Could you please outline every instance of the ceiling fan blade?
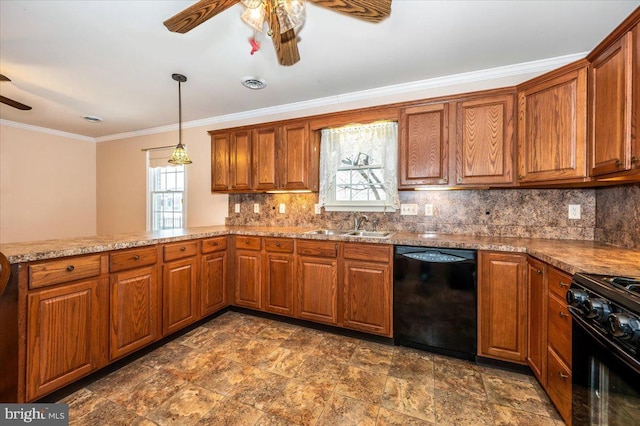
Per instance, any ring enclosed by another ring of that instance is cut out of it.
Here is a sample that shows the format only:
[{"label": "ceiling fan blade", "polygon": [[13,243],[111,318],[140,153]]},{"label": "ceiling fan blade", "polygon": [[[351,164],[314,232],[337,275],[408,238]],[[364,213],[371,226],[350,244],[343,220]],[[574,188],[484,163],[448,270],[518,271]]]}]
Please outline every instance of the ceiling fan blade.
[{"label": "ceiling fan blade", "polygon": [[0,102],[18,109],[23,110],[30,110],[33,108],[31,107],[0,95]]},{"label": "ceiling fan blade", "polygon": [[293,28],[281,34],[280,33],[280,25],[275,11],[273,11],[269,20],[273,43],[275,48],[279,63],[284,66],[291,66],[298,62],[300,58],[297,42],[297,37]]},{"label": "ceiling fan blade", "polygon": [[320,6],[334,10],[364,20],[371,22],[379,22],[390,15],[391,9],[391,0],[311,0],[310,1]]},{"label": "ceiling fan blade", "polygon": [[222,12],[228,8],[238,3],[241,0],[201,0],[173,16],[165,21],[164,24],[170,31],[180,33],[186,33],[214,16]]},{"label": "ceiling fan blade", "polygon": [[12,81],[9,78],[1,74],[0,75],[0,81]]}]

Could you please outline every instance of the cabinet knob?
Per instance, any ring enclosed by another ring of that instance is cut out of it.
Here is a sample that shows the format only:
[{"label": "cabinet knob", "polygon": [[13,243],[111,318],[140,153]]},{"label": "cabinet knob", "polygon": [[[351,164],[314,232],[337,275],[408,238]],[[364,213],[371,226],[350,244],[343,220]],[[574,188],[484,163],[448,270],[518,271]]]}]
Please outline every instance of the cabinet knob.
[{"label": "cabinet knob", "polygon": [[542,275],[542,271],[541,269],[537,269],[536,272],[538,275]]},{"label": "cabinet knob", "polygon": [[213,246],[218,246],[219,243],[217,241],[213,243]]},{"label": "cabinet knob", "polygon": [[560,280],[559,285],[561,288],[565,288],[569,287],[569,284],[565,283],[561,281]]},{"label": "cabinet knob", "polygon": [[248,244],[246,245],[250,244],[250,240],[248,239],[246,239],[245,242],[245,244]]},{"label": "cabinet knob", "polygon": [[140,259],[140,255],[137,254],[133,256],[133,260],[137,260],[136,261]]},{"label": "cabinet knob", "polygon": [[639,161],[640,160],[636,157],[634,155],[631,159],[631,163],[634,164],[638,163]]},{"label": "cabinet knob", "polygon": [[184,246],[180,248],[180,251],[184,252],[185,250],[186,252],[186,246],[185,248]]},{"label": "cabinet knob", "polygon": [[524,175],[519,175],[516,177],[520,180],[524,179]]},{"label": "cabinet knob", "polygon": [[561,318],[565,318],[569,316],[570,315],[564,312],[560,311],[559,310],[559,315]]},{"label": "cabinet knob", "polygon": [[280,242],[276,242],[275,246],[276,244],[276,247],[280,247],[281,245],[281,243]]},{"label": "cabinet knob", "polygon": [[559,372],[559,377],[564,380],[568,378],[569,377],[568,375],[561,372]]},{"label": "cabinet knob", "polygon": [[457,181],[458,183],[462,183],[463,180],[462,177],[457,177]]},{"label": "cabinet knob", "polygon": [[69,272],[75,271],[73,270],[75,269],[73,265],[69,265],[68,267],[67,265],[66,271]]},{"label": "cabinet knob", "polygon": [[617,168],[618,167],[621,167],[622,163],[620,160],[616,160],[615,164]]}]

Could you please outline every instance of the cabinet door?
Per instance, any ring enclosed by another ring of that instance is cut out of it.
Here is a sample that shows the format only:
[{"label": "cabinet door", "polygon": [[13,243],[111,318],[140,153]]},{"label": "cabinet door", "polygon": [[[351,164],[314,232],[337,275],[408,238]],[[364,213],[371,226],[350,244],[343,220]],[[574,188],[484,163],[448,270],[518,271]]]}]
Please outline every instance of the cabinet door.
[{"label": "cabinet door", "polygon": [[514,96],[510,94],[479,98],[457,103],[456,110],[456,184],[504,184],[513,182],[514,112]]},{"label": "cabinet door", "polygon": [[282,127],[282,142],[280,154],[281,180],[281,188],[289,190],[299,190],[310,189],[309,174],[310,176],[310,155],[309,151],[310,143],[310,135],[308,123],[299,123],[297,124],[287,125]]},{"label": "cabinet door", "polygon": [[295,276],[294,259],[293,254],[277,253],[266,252],[264,256],[264,278],[263,282],[264,290],[264,310],[270,312],[292,316],[294,315],[294,284]]},{"label": "cabinet door", "polygon": [[521,254],[513,254],[494,252],[480,252],[480,267],[478,292],[479,316],[479,355],[519,363],[524,363],[526,354],[526,256]]},{"label": "cabinet door", "polygon": [[591,137],[591,176],[598,176],[631,169],[631,122],[632,94],[631,80],[632,76],[631,60],[632,32],[629,32],[610,46],[593,60],[590,67],[591,87],[590,97],[591,119],[590,125]]},{"label": "cabinet door", "polygon": [[126,271],[112,275],[110,290],[110,360],[121,357],[149,344],[160,337],[160,329],[159,294],[160,288],[158,283],[156,266]]},{"label": "cabinet door", "polygon": [[106,350],[107,346],[106,333],[108,309],[106,289],[107,279],[95,279],[78,283],[30,293],[27,299],[27,359],[26,400],[31,401],[82,377],[106,364]]},{"label": "cabinet door", "polygon": [[547,343],[547,264],[536,259],[529,258],[527,264],[527,272],[528,322],[528,327],[527,362],[536,376],[545,387],[546,385]]},{"label": "cabinet door", "polygon": [[587,139],[587,61],[580,61],[577,68],[571,67],[566,72],[523,89],[519,92],[518,173],[518,182],[534,182],[587,177],[586,155]]},{"label": "cabinet door", "polygon": [[226,294],[227,266],[227,251],[222,251],[203,256],[201,263],[200,280],[200,316],[203,317],[214,313],[223,308],[227,305]]},{"label": "cabinet door", "polygon": [[275,189],[279,187],[278,174],[277,155],[278,149],[278,130],[274,127],[252,130],[253,148],[252,156],[253,158],[253,175],[254,189],[259,190],[264,190]]},{"label": "cabinet door", "polygon": [[389,264],[367,262],[352,260],[345,260],[343,280],[344,292],[344,326],[353,329],[387,336],[391,336],[391,269]]},{"label": "cabinet door", "polygon": [[251,154],[251,133],[248,129],[247,131],[238,131],[231,134],[230,170],[230,188],[233,190],[249,190],[252,188],[251,173],[252,169]]},{"label": "cabinet door", "polygon": [[230,146],[231,142],[229,133],[211,134],[211,191],[227,191],[230,187],[229,176],[230,158]]},{"label": "cabinet door", "polygon": [[304,319],[331,324],[338,324],[337,307],[338,266],[336,258],[326,258],[298,256],[298,317]]},{"label": "cabinet door", "polygon": [[411,188],[418,185],[448,184],[449,118],[449,104],[435,104],[430,105],[407,108],[401,112],[400,121],[400,141],[399,146],[400,172],[399,188]]},{"label": "cabinet door", "polygon": [[197,261],[195,257],[185,259],[171,262],[163,265],[163,286],[162,290],[163,294],[162,298],[163,302],[163,335],[169,334],[182,328],[198,319],[197,278]]},{"label": "cabinet door", "polygon": [[261,253],[258,251],[253,251],[237,250],[235,254],[235,305],[256,309],[261,309]]}]

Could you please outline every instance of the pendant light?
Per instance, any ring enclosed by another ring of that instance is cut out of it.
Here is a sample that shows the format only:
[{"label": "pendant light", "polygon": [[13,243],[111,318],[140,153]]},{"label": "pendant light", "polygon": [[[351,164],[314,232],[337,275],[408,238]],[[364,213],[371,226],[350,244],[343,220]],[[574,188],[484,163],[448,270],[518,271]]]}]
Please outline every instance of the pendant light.
[{"label": "pendant light", "polygon": [[179,140],[178,144],[174,149],[170,159],[168,161],[169,163],[179,165],[187,164],[191,164],[192,162],[189,157],[182,142],[182,117],[181,94],[181,83],[186,82],[187,78],[181,74],[172,74],[173,79],[178,82],[179,104]]}]

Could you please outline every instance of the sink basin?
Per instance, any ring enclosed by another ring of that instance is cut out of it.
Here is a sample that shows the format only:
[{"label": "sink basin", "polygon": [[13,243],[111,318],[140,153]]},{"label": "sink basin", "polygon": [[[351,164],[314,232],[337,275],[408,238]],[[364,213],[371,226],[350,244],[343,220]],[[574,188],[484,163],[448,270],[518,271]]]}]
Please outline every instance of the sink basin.
[{"label": "sink basin", "polygon": [[316,229],[318,230],[314,230],[305,232],[306,234],[321,235],[343,235],[349,231],[342,230],[328,229]]},{"label": "sink basin", "polygon": [[348,236],[353,236],[369,238],[387,238],[394,234],[394,232],[382,231],[369,231],[359,230],[357,231],[350,231],[343,235]]}]

